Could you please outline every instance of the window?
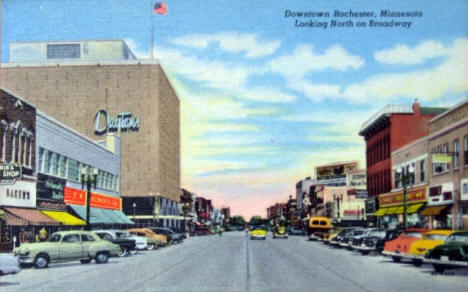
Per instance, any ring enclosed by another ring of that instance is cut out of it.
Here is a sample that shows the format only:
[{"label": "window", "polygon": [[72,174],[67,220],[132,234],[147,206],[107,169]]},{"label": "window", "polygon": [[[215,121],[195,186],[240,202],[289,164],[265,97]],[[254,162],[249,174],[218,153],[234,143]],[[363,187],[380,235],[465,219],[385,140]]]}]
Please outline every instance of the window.
[{"label": "window", "polygon": [[29,167],[32,167],[32,163],[33,149],[33,138],[31,137],[29,145],[29,155],[28,159],[29,159],[28,163]]},{"label": "window", "polygon": [[53,153],[52,157],[51,174],[55,176],[59,175],[58,174],[58,170],[59,166],[60,155],[55,153]]},{"label": "window", "polygon": [[79,181],[79,165],[77,161],[73,159],[69,159],[68,161],[67,178],[71,180]]},{"label": "window", "polygon": [[[433,163],[433,174],[438,174],[442,172],[443,172],[444,168],[442,163]],[[433,148],[432,153],[442,153],[442,146],[440,146],[436,148]]]},{"label": "window", "polygon": [[61,177],[65,178],[66,176],[66,171],[67,161],[68,159],[66,157],[62,156],[60,156],[59,163],[59,171],[58,175]]},{"label": "window", "polygon": [[47,59],[61,59],[80,58],[80,44],[49,44],[51,45],[47,45]]},{"label": "window", "polygon": [[425,165],[426,160],[425,162],[425,160],[421,160],[420,163],[420,182],[424,182],[425,180],[425,172],[426,174]]},{"label": "window", "polygon": [[49,239],[48,241],[51,242],[59,242],[61,237],[61,235],[59,234],[53,234]]},{"label": "window", "polygon": [[[441,153],[448,155],[449,153],[449,146],[448,144],[444,144],[443,148],[443,152]],[[450,167],[449,163],[444,163],[444,167],[445,171],[448,171]]]},{"label": "window", "polygon": [[95,241],[94,237],[92,235],[86,234],[81,234],[81,241],[85,242],[90,241]]},{"label": "window", "polygon": [[67,234],[69,235],[65,235],[63,239],[63,242],[73,243],[74,242],[80,242],[80,238],[78,234]]},{"label": "window", "polygon": [[468,136],[465,136],[464,139],[464,164],[467,165],[468,165]]},{"label": "window", "polygon": [[26,166],[27,164],[27,147],[29,139],[26,138],[28,137],[24,137],[23,147],[23,151],[22,164]]},{"label": "window", "polygon": [[44,150],[41,146],[39,149],[39,165],[37,166],[40,172],[41,171],[43,170],[44,156]]},{"label": "window", "polygon": [[49,172],[49,168],[51,156],[52,153],[47,150],[44,150],[43,157],[42,172],[48,173]]},{"label": "window", "polygon": [[459,141],[457,138],[453,143],[453,148],[454,156],[453,154],[454,164],[454,168],[458,168],[459,166]]},{"label": "window", "polygon": [[16,161],[16,155],[15,157],[16,149],[16,136],[13,130],[12,135],[12,149],[11,153],[12,153],[11,159],[11,163],[15,163]]}]

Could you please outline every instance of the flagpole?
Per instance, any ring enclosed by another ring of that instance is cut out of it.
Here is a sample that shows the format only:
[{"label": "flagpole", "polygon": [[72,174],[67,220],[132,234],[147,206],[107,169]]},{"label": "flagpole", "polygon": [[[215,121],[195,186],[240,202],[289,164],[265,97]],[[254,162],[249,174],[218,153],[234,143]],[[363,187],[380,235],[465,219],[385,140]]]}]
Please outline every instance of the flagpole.
[{"label": "flagpole", "polygon": [[154,6],[153,0],[151,0],[150,4],[151,6],[150,12],[151,20],[151,58],[153,61],[154,57],[154,23],[154,18],[153,14]]}]

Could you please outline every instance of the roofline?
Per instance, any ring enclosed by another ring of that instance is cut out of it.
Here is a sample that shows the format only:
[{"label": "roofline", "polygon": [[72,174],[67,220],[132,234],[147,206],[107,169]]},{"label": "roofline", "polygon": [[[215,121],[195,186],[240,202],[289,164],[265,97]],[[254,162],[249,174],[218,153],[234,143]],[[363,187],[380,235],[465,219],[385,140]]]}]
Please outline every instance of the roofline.
[{"label": "roofline", "polygon": [[372,125],[383,117],[387,117],[392,115],[393,114],[410,114],[414,113],[412,106],[413,105],[402,105],[388,104],[376,113],[363,123],[360,130],[359,131],[359,135],[363,136],[364,134]]},{"label": "roofline", "polygon": [[326,164],[315,166],[315,168],[322,167],[331,166],[340,165],[344,164],[357,163],[359,167],[359,160],[350,160],[352,161],[347,161],[335,162],[327,164]]},{"label": "roofline", "polygon": [[0,89],[20,100],[30,106],[31,106],[37,111],[36,105],[29,101],[27,99],[20,95],[11,91],[10,90],[5,88],[6,87],[1,86]]},{"label": "roofline", "polygon": [[444,112],[436,116],[429,120],[429,123],[434,122],[440,119],[454,111],[468,103],[468,98],[464,99],[466,100],[463,100],[455,105]]},{"label": "roofline", "polygon": [[157,65],[161,66],[159,59],[137,59],[135,60],[109,61],[98,61],[100,62],[92,61],[69,61],[59,62],[55,61],[33,62],[6,63],[1,63],[1,68],[11,68],[44,67],[59,67],[64,66],[62,67],[75,66],[98,66],[133,65]]}]

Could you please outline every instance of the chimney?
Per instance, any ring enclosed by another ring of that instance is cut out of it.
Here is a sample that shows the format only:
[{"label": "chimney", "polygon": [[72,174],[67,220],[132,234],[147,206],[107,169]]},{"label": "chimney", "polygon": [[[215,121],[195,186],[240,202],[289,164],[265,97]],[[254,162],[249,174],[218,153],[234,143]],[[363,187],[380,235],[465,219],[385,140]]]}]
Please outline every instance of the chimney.
[{"label": "chimney", "polygon": [[420,115],[420,103],[419,103],[417,98],[416,98],[412,106],[413,112],[416,116],[416,114],[419,115]]}]

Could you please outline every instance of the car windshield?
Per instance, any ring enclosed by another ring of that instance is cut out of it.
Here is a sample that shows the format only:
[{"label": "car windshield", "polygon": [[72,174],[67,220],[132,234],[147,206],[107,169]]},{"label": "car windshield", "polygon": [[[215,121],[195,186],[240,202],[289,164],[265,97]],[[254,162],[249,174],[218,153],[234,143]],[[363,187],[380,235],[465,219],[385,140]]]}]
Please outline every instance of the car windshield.
[{"label": "car windshield", "polygon": [[385,237],[386,233],[386,231],[384,230],[372,230],[374,231],[370,231],[368,235],[370,236],[381,237],[381,238]]},{"label": "car windshield", "polygon": [[452,234],[454,235],[450,235],[446,240],[448,242],[455,242],[453,241],[462,242],[468,242],[468,234]]},{"label": "car windshield", "polygon": [[59,234],[54,234],[47,240],[50,242],[59,242],[61,237],[61,235]]},{"label": "car windshield", "polygon": [[437,234],[427,234],[429,235],[425,235],[424,238],[426,240],[445,240],[447,237],[447,235]]}]

